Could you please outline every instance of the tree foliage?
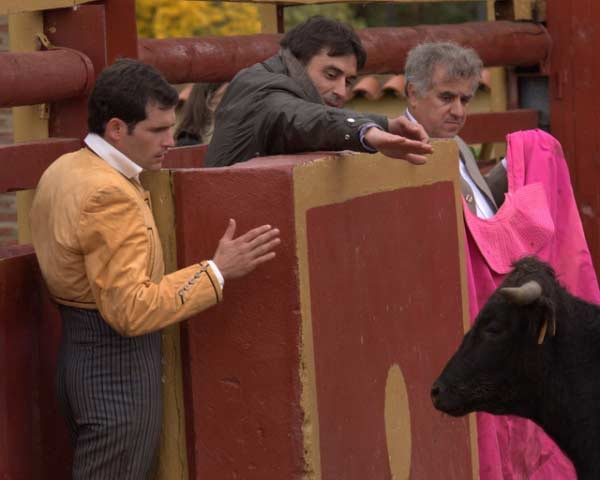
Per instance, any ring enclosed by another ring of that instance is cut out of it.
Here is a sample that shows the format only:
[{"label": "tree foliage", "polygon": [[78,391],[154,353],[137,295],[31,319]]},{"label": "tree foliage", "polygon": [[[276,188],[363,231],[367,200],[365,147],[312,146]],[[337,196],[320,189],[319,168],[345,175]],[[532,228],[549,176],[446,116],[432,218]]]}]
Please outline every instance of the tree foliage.
[{"label": "tree foliage", "polygon": [[246,3],[210,1],[166,0],[136,0],[136,9],[138,33],[140,37],[153,38],[186,37],[205,35],[229,35],[258,33],[260,29],[260,24],[257,5]]},{"label": "tree foliage", "polygon": [[338,20],[351,25],[355,28],[365,28],[366,22],[361,18],[356,18],[355,9],[353,5],[346,3],[338,3],[336,4],[326,4],[322,5],[314,4],[289,6],[285,7],[284,11],[285,29],[286,31],[311,17],[315,15],[321,15],[333,19]]}]

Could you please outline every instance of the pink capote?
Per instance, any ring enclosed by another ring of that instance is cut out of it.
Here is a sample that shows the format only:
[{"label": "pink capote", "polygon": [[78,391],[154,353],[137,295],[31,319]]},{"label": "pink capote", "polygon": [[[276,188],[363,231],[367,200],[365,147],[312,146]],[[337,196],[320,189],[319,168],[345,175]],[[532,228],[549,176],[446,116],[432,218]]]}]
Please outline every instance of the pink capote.
[{"label": "pink capote", "polygon": [[[467,245],[467,273],[469,286],[470,310],[472,320],[511,269],[512,262],[526,255],[534,255],[548,263],[555,269],[558,279],[571,293],[591,302],[600,303],[600,292],[572,190],[569,174],[560,144],[551,136],[540,130],[515,132],[508,136],[507,162],[508,190],[505,201],[495,216],[489,219],[478,218],[464,205],[464,211]],[[481,412],[477,416],[480,470],[480,480],[564,480],[577,479],[572,464],[542,429],[528,420],[511,416],[495,416]]]}]

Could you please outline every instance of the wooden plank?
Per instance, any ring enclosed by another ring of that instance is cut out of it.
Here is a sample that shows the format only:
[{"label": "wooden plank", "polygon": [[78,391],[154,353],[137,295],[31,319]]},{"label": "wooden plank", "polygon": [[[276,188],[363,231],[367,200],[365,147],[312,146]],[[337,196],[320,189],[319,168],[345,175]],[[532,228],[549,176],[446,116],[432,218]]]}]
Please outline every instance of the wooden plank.
[{"label": "wooden plank", "polygon": [[107,58],[109,66],[117,59],[122,57],[137,58],[138,51],[135,6],[135,0],[104,0],[104,5],[106,12],[106,30]]},{"label": "wooden plank", "polygon": [[518,110],[511,110],[503,112],[478,113],[469,115],[465,125],[459,134],[468,144],[498,142],[504,142],[507,134],[516,131],[537,128],[538,124],[539,113],[537,110],[523,109]]},{"label": "wooden plank", "polygon": [[533,14],[534,0],[513,0],[513,4],[514,18],[516,20],[533,20]]},{"label": "wooden plank", "polygon": [[203,166],[204,161],[208,144],[204,144],[202,145],[198,145],[174,148],[169,150],[163,163],[163,168],[199,168]]},{"label": "wooden plank", "polygon": [[0,15],[6,15],[25,12],[42,11],[52,9],[72,7],[93,1],[95,0],[3,0],[0,3]]},{"label": "wooden plank", "polygon": [[[53,44],[80,52],[92,62],[94,71],[96,75],[106,66],[107,50],[105,11],[104,5],[86,5],[75,9],[63,9],[47,11],[44,15],[45,25],[45,33]],[[81,95],[76,98],[67,99],[52,104],[49,127],[50,136],[55,137],[83,138],[87,132],[87,95]]]},{"label": "wooden plank", "polygon": [[[265,0],[224,0],[226,1],[265,4],[280,4],[286,6],[306,4],[321,4],[344,3],[365,3],[364,0],[305,0],[283,1],[271,0],[273,1]],[[428,3],[485,3],[486,0],[427,0]],[[370,0],[370,3],[418,3],[417,1],[413,0]],[[205,1],[203,0],[188,0],[191,1]]]},{"label": "wooden plank", "polygon": [[586,237],[597,273],[600,274],[600,188],[598,180],[598,174],[600,162],[600,137],[597,133],[597,113],[600,106],[600,100],[594,92],[600,78],[600,60],[590,53],[593,47],[600,38],[600,32],[597,27],[598,19],[600,15],[600,3],[596,0],[553,0],[547,2],[548,26],[554,41],[550,65],[550,90],[551,124],[552,132],[561,143],[569,166],[573,188]]},{"label": "wooden plank", "polygon": [[41,175],[50,164],[61,155],[76,150],[82,146],[80,139],[64,138],[55,138],[46,140],[28,142],[0,146],[0,193],[11,191],[35,188]]},{"label": "wooden plank", "polygon": [[[34,105],[20,106],[12,109],[13,119],[13,137],[15,142],[19,142],[42,139],[48,137],[48,118],[44,114],[45,110],[44,105]],[[37,42],[36,33],[43,31],[43,17],[41,13],[23,13],[9,16],[9,44],[12,52],[29,52],[37,50]]]},{"label": "wooden plank", "polygon": [[[180,333],[180,324],[174,324],[164,329],[161,336],[162,366],[162,376],[163,414],[158,466],[153,480],[188,479],[189,475],[186,451],[186,426],[181,358]],[[151,193],[153,215],[158,229],[162,246],[166,273],[170,273],[177,270],[177,259],[175,229],[176,229],[174,202],[171,186],[171,172],[163,170],[158,172],[144,172],[141,177],[142,184]]]}]

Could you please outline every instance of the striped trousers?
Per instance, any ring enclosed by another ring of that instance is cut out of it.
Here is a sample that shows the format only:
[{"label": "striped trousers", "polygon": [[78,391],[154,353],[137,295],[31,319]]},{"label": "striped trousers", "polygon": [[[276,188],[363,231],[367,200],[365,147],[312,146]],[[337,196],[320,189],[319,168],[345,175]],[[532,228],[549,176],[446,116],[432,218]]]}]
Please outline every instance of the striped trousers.
[{"label": "striped trousers", "polygon": [[74,480],[142,480],[148,478],[154,467],[159,441],[162,419],[160,332],[136,337],[124,337],[115,332],[104,320],[97,310],[89,310],[60,306],[62,321],[62,336],[57,369],[57,394],[60,407],[71,431],[74,444],[74,454],[72,476]]}]

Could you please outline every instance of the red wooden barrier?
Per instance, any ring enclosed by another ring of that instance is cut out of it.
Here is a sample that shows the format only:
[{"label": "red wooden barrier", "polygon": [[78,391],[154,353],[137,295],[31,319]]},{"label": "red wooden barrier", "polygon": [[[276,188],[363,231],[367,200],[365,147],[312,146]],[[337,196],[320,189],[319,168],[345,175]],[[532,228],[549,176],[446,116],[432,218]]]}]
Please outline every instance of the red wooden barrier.
[{"label": "red wooden barrier", "polygon": [[[361,73],[399,73],[403,71],[407,53],[411,48],[424,41],[449,40],[475,48],[486,66],[535,65],[545,61],[550,53],[551,40],[543,26],[531,23],[501,21],[497,22],[477,22],[454,25],[445,25],[393,28],[369,28],[358,31],[367,52],[367,64]],[[159,69],[171,83],[229,81],[240,69],[264,60],[278,51],[279,35],[262,34],[257,35],[151,40],[153,39],[139,39],[139,58]]]},{"label": "red wooden barrier", "polygon": [[0,249],[0,371],[0,412],[0,478],[15,480],[24,480],[49,478],[56,479],[65,479],[69,477],[70,447],[65,425],[58,415],[54,392],[54,373],[59,325],[55,307],[48,303],[44,295],[36,259],[31,246],[17,246]]},{"label": "red wooden barrier", "polygon": [[477,113],[468,115],[466,122],[459,135],[469,144],[479,143],[504,142],[507,134],[520,130],[534,129],[538,127],[539,113],[537,110],[524,110],[511,110],[503,112]]},{"label": "red wooden barrier", "polygon": [[[240,233],[263,222],[278,226],[283,241],[275,260],[242,279],[225,283],[224,303],[185,322],[183,337],[187,432],[191,479],[211,478],[278,479],[300,478],[317,468],[324,479],[358,480],[392,478],[392,465],[401,465],[415,478],[472,479],[468,420],[442,418],[434,411],[429,398],[430,384],[463,334],[457,201],[451,178],[456,177],[456,153],[447,141],[436,148],[436,156],[428,166],[414,168],[403,162],[364,155],[313,161],[323,154],[256,159],[230,168],[173,171],[177,226],[177,250],[180,266],[212,255],[229,217],[237,219]],[[405,411],[398,407],[398,416],[386,416],[404,401],[389,386],[390,372],[402,372],[406,382]],[[408,445],[396,442],[399,435],[410,439]],[[320,460],[307,452],[319,451]],[[318,404],[313,411],[307,398]]]}]

